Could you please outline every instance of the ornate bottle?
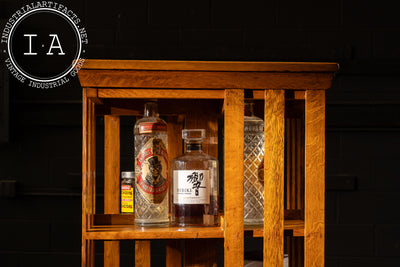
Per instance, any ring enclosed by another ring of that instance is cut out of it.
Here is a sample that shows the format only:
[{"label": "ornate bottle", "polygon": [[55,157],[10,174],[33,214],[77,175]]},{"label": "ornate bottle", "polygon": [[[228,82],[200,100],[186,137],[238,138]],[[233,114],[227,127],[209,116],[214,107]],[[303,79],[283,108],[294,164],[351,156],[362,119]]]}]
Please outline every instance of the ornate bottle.
[{"label": "ornate bottle", "polygon": [[168,206],[169,202],[168,197],[169,178],[167,145],[168,147],[167,132],[167,126],[166,122],[158,117],[156,102],[146,102],[144,112],[144,117],[136,122],[134,129],[135,163],[135,224],[144,226],[159,225],[168,225],[169,221],[168,214],[169,209]]},{"label": "ornate bottle", "polygon": [[254,103],[250,101],[246,101],[245,104],[244,129],[244,225],[258,225],[263,224],[264,212],[264,183],[259,178],[258,174],[259,166],[262,164],[264,156],[264,123],[262,119],[255,116],[254,117],[253,108]]}]

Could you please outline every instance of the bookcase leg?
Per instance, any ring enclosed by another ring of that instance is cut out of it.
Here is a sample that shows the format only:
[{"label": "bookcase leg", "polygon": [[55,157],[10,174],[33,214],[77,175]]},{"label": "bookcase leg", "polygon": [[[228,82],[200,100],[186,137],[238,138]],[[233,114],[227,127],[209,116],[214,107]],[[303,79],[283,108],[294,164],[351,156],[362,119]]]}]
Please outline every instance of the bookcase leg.
[{"label": "bookcase leg", "polygon": [[216,267],[217,265],[217,244],[216,240],[210,239],[199,239],[195,240],[185,240],[184,267]]},{"label": "bookcase leg", "polygon": [[144,240],[138,240],[140,241],[135,241],[135,266],[146,267],[150,267],[151,265],[151,250],[150,245],[151,245],[150,241]]}]

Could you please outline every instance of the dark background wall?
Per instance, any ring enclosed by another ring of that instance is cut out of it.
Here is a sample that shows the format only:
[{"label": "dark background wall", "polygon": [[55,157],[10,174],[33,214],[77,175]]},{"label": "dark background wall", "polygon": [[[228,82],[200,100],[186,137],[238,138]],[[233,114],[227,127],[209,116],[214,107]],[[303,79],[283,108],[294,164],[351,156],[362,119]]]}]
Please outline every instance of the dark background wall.
[{"label": "dark background wall", "polygon": [[[396,1],[349,0],[321,1],[306,0],[194,1],[170,0],[116,1],[61,1],[78,14],[87,30],[90,39],[85,58],[127,59],[186,59],[219,60],[296,61],[332,61],[340,63],[341,68],[334,81],[333,88],[327,92],[326,166],[327,180],[326,207],[326,266],[344,267],[353,266],[400,266],[400,178],[397,170],[400,162],[400,25]],[[76,79],[65,86],[47,90],[42,90],[25,87],[10,76],[9,81],[9,141],[0,144],[0,180],[17,180],[16,197],[0,197],[0,266],[80,266],[81,225],[81,89]],[[6,19],[27,1],[0,0],[0,19]],[[122,168],[128,169],[132,155],[131,144],[122,147],[123,159]],[[130,263],[133,259],[128,253],[133,244],[124,242],[122,263]],[[123,123],[123,137],[129,141],[131,122]],[[101,171],[102,151],[98,151],[98,164]],[[3,74],[0,86],[7,86],[6,78]],[[101,258],[101,243],[97,249]],[[155,255],[154,262],[160,258]]]}]

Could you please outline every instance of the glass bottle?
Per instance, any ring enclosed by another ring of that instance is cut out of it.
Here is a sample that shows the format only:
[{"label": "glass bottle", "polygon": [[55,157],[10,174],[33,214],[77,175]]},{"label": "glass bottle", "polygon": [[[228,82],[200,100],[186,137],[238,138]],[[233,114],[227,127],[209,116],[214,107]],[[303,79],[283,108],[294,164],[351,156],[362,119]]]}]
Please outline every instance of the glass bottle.
[{"label": "glass bottle", "polygon": [[134,195],[133,191],[134,189],[134,185],[135,173],[131,171],[123,171],[125,172],[121,172],[121,213],[126,214],[133,214],[134,212]]},{"label": "glass bottle", "polygon": [[136,122],[134,129],[135,163],[135,224],[143,226],[157,226],[169,224],[168,189],[169,180],[168,161],[168,155],[167,150],[168,146],[167,133],[167,126],[166,122],[158,117],[157,108],[157,103],[153,101],[145,103],[144,113],[144,117]]},{"label": "glass bottle", "polygon": [[202,151],[202,146],[205,136],[205,129],[183,129],[182,136],[186,145],[186,153],[176,158],[171,161],[172,191],[171,198],[171,224],[181,226],[213,226],[218,225],[218,210],[219,206],[218,195],[219,190],[218,169],[218,160],[208,155]]},{"label": "glass bottle", "polygon": [[263,224],[264,212],[264,183],[259,179],[258,170],[263,161],[264,153],[264,123],[262,119],[255,116],[253,110],[254,103],[251,101],[245,101],[244,132],[244,225],[258,225]]}]

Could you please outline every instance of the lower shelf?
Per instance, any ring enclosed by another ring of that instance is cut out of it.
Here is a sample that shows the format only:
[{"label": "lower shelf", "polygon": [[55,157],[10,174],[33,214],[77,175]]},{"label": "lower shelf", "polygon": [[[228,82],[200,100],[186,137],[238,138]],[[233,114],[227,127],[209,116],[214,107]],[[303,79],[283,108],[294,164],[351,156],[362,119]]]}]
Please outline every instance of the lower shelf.
[{"label": "lower shelf", "polygon": [[[164,227],[160,228],[154,227],[142,227],[129,224],[124,225],[98,225],[94,226],[84,234],[84,238],[90,240],[112,240],[135,239],[184,239],[207,238],[224,238],[224,229],[221,227]],[[285,234],[295,236],[304,236],[304,220],[285,220],[284,225]],[[263,237],[263,227],[245,227],[245,237]]]}]

